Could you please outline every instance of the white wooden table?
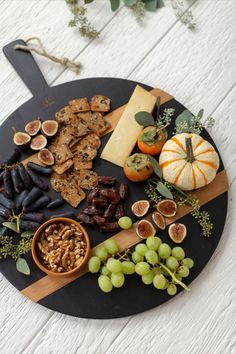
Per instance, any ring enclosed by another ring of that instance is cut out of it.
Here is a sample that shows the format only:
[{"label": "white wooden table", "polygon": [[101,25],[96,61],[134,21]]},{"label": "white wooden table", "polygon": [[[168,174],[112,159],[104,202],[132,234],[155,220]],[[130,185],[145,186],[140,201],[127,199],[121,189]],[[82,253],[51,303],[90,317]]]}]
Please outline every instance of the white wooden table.
[{"label": "white wooden table", "polygon": [[[230,186],[229,211],[224,233],[216,252],[206,268],[191,286],[191,293],[182,293],[164,305],[139,315],[113,320],[87,320],[74,318],[50,311],[24,298],[4,277],[0,275],[0,353],[107,353],[236,353],[236,176],[236,29],[236,0],[205,0],[187,1],[197,21],[196,31],[189,31],[177,21],[169,7],[164,7],[155,14],[147,14],[145,24],[139,26],[127,9],[123,8],[115,14],[111,12],[105,0],[97,0],[90,8],[90,17],[101,31],[101,40],[89,42],[83,39],[72,29],[67,27],[70,14],[63,0],[0,0],[0,42],[1,46],[15,39],[39,36],[48,48],[55,54],[75,58],[83,64],[83,68],[79,76],[41,58],[36,59],[49,84],[54,85],[79,78],[102,76],[129,78],[162,88],[173,95],[194,113],[204,106],[206,114],[212,114],[216,120],[212,135],[222,155],[228,174]],[[30,94],[1,52],[0,57],[0,73],[1,121],[29,98]]]}]

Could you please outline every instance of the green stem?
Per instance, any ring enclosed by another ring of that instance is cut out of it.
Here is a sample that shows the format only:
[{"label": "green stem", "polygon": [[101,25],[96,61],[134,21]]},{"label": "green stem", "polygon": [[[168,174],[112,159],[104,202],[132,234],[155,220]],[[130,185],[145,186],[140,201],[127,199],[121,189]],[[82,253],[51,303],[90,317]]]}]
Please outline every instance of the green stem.
[{"label": "green stem", "polygon": [[190,163],[194,162],[195,160],[194,154],[193,151],[192,143],[191,138],[185,138],[186,150],[187,154],[186,161]]},{"label": "green stem", "polygon": [[170,276],[171,276],[173,281],[174,281],[181,286],[187,291],[191,291],[191,289],[189,288],[182,282],[175,277],[174,273],[171,272],[165,265],[160,262],[159,263],[160,267],[161,267],[168,272]]}]

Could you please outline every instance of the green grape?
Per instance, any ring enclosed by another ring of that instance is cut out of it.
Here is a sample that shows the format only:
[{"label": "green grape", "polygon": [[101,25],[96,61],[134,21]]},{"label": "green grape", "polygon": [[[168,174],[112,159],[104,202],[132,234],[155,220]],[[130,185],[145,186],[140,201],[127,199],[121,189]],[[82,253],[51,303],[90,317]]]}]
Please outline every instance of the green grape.
[{"label": "green grape", "polygon": [[125,277],[123,273],[121,272],[117,273],[112,273],[111,276],[111,281],[113,286],[117,288],[119,288],[123,286],[125,281]]},{"label": "green grape", "polygon": [[153,271],[149,271],[147,274],[143,275],[142,276],[142,282],[147,285],[148,285],[152,284],[154,276],[155,275]]},{"label": "green grape", "polygon": [[113,255],[119,252],[119,246],[118,246],[116,241],[114,239],[110,238],[108,239],[104,242],[104,246],[108,252],[109,254]]},{"label": "green grape", "polygon": [[171,254],[171,249],[169,245],[165,243],[162,243],[159,247],[158,251],[160,258],[165,259],[167,259]]},{"label": "green grape", "polygon": [[158,253],[157,255],[156,251],[152,250],[148,250],[145,254],[145,259],[146,257],[147,262],[153,265],[157,264],[158,262]]},{"label": "green grape", "polygon": [[177,271],[177,275],[178,274],[182,277],[188,277],[189,273],[189,269],[185,266],[183,266],[183,265],[179,267]]},{"label": "green grape", "polygon": [[136,263],[140,262],[144,260],[144,256],[140,255],[138,252],[134,251],[132,254],[132,259],[134,263]]},{"label": "green grape", "polygon": [[185,266],[189,269],[191,269],[194,265],[194,261],[190,258],[184,258],[181,263],[182,263],[183,266]]},{"label": "green grape", "polygon": [[104,275],[110,276],[111,274],[112,273],[108,270],[107,266],[104,265],[101,269],[101,274]]},{"label": "green grape", "polygon": [[171,270],[175,270],[179,265],[179,264],[176,258],[172,256],[169,256],[166,260],[166,266]]},{"label": "green grape", "polygon": [[137,263],[135,266],[135,272],[139,275],[144,275],[148,273],[149,273],[150,269],[150,267],[148,263],[142,261],[142,262]]},{"label": "green grape", "polygon": [[112,285],[111,279],[108,276],[104,275],[100,275],[98,279],[98,284],[100,288],[103,292],[107,293],[111,291],[113,286]]},{"label": "green grape", "polygon": [[162,242],[160,238],[159,237],[151,236],[147,238],[146,243],[147,247],[151,250],[157,251]]},{"label": "green grape", "polygon": [[183,260],[185,256],[185,253],[182,247],[174,247],[172,250],[172,256],[176,258],[179,261]]},{"label": "green grape", "polygon": [[126,216],[121,217],[118,221],[118,223],[121,228],[127,230],[125,229],[129,229],[131,228],[133,223],[131,218]]},{"label": "green grape", "polygon": [[136,244],[135,251],[141,255],[141,256],[145,256],[145,254],[148,250],[148,247],[143,243],[141,243],[137,245]]},{"label": "green grape", "polygon": [[97,248],[96,247],[95,254],[95,255],[101,259],[101,261],[105,261],[108,257],[109,256],[107,251],[105,247],[101,246]]},{"label": "green grape", "polygon": [[128,275],[135,273],[135,264],[133,262],[129,261],[123,261],[122,264],[122,270],[124,274],[130,274]]},{"label": "green grape", "polygon": [[153,283],[154,287],[161,290],[165,289],[167,284],[167,279],[163,276],[165,275],[160,274],[156,274],[153,279]]},{"label": "green grape", "polygon": [[164,272],[164,270],[163,269],[159,267],[155,267],[153,270],[155,276],[157,274],[161,274],[165,275]]},{"label": "green grape", "polygon": [[168,285],[167,289],[167,293],[172,296],[176,294],[177,290],[177,288],[175,284],[172,283]]},{"label": "green grape", "polygon": [[88,268],[91,273],[97,273],[99,270],[101,266],[101,262],[100,258],[96,256],[93,256],[89,259],[88,264]]},{"label": "green grape", "polygon": [[[182,281],[182,277],[178,274],[175,274],[175,277],[180,281]],[[177,282],[173,281],[174,284],[179,284]]]},{"label": "green grape", "polygon": [[109,258],[106,265],[107,265],[108,270],[113,273],[118,273],[122,271],[122,263],[118,260],[113,258]]}]

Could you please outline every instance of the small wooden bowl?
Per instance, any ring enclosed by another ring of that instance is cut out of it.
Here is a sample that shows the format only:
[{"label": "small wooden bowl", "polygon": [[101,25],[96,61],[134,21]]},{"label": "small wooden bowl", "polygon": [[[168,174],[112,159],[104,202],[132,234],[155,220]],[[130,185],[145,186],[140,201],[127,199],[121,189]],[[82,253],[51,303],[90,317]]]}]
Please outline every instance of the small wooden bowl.
[{"label": "small wooden bowl", "polygon": [[[32,244],[31,249],[33,259],[37,266],[44,272],[50,276],[57,277],[68,277],[72,276],[77,273],[82,266],[87,262],[90,252],[90,242],[89,237],[86,231],[81,225],[79,222],[72,219],[66,218],[60,217],[62,218],[55,218],[47,221],[39,227],[34,236],[32,240]],[[66,272],[58,273],[60,272],[54,272],[50,270],[46,267],[38,254],[38,248],[37,243],[41,235],[43,230],[51,224],[55,224],[53,223],[59,223],[68,224],[66,225],[74,224],[78,225],[81,230],[83,233],[84,240],[86,243],[86,252],[84,258],[80,264],[75,268],[70,271]]]}]

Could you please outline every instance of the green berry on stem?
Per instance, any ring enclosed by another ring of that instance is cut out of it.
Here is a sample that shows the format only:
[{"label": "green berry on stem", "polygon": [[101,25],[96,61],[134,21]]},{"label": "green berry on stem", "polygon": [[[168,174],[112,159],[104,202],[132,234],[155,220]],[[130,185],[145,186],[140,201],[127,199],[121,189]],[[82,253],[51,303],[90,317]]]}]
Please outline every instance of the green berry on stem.
[{"label": "green berry on stem", "polygon": [[171,270],[176,270],[174,269],[178,268],[179,264],[176,258],[172,256],[169,256],[166,260],[166,266]]},{"label": "green berry on stem", "polygon": [[104,242],[104,246],[108,252],[109,254],[114,255],[119,252],[119,247],[117,243],[114,239],[110,238],[108,239]]},{"label": "green berry on stem", "polygon": [[184,258],[181,263],[182,263],[182,265],[187,267],[189,269],[193,268],[194,264],[194,261],[190,258]]},{"label": "green berry on stem", "polygon": [[161,290],[165,289],[167,284],[167,279],[163,276],[165,275],[159,274],[157,274],[153,279],[153,283],[154,287]]},{"label": "green berry on stem", "polygon": [[122,263],[118,260],[113,258],[109,258],[106,265],[108,270],[113,273],[117,273],[122,272]]},{"label": "green berry on stem", "polygon": [[177,274],[184,278],[187,277],[188,277],[189,273],[189,269],[185,266],[183,266],[183,265],[179,267],[177,271]]},{"label": "green berry on stem", "polygon": [[117,288],[119,288],[123,286],[125,281],[125,277],[123,273],[121,272],[117,273],[112,273],[111,276],[111,281],[113,286]]},{"label": "green berry on stem", "polygon": [[147,247],[151,250],[157,251],[160,246],[162,242],[160,238],[159,237],[151,236],[147,238],[146,243]]},{"label": "green berry on stem", "polygon": [[171,254],[171,249],[169,245],[165,243],[162,243],[159,248],[158,251],[160,258],[165,259],[167,259]]},{"label": "green berry on stem", "polygon": [[111,274],[112,273],[108,270],[107,266],[104,265],[101,269],[101,274],[104,275],[110,276]]},{"label": "green berry on stem", "polygon": [[149,273],[150,269],[150,267],[148,263],[144,262],[140,262],[136,264],[135,267],[135,271],[138,275],[142,275],[141,276],[146,274]]},{"label": "green berry on stem", "polygon": [[134,263],[138,263],[144,260],[144,256],[141,255],[137,252],[135,251],[133,252],[131,258],[132,256],[132,260]]},{"label": "green berry on stem", "polygon": [[101,262],[100,258],[96,256],[92,256],[89,260],[88,262],[88,266],[89,272],[93,273],[97,273],[99,270],[101,266]]},{"label": "green berry on stem", "polygon": [[143,243],[141,243],[137,245],[136,244],[135,251],[141,255],[141,256],[145,256],[146,252],[148,251],[148,247]]},{"label": "green berry on stem", "polygon": [[128,274],[129,275],[135,273],[135,264],[133,262],[129,261],[123,261],[122,264],[122,270],[124,274]]},{"label": "green berry on stem", "polygon": [[175,284],[172,283],[168,285],[167,289],[167,293],[172,296],[176,294],[177,292],[177,288]]},{"label": "green berry on stem", "polygon": [[105,247],[101,246],[99,248],[98,246],[95,250],[95,256],[99,257],[102,260],[100,261],[105,261],[108,257],[109,256],[107,251]]},{"label": "green berry on stem", "polygon": [[172,250],[172,256],[176,258],[179,261],[183,260],[185,256],[185,253],[182,247],[177,247],[179,246],[175,247]]},{"label": "green berry on stem", "polygon": [[154,272],[152,270],[147,273],[148,274],[142,275],[142,281],[145,285],[149,285],[152,284],[154,276],[155,276]]},{"label": "green berry on stem", "polygon": [[98,279],[98,284],[100,288],[103,292],[107,293],[111,291],[113,286],[112,285],[111,279],[108,276],[104,275],[100,275]]},{"label": "green berry on stem", "polygon": [[153,265],[157,264],[158,262],[158,253],[157,255],[156,251],[152,250],[148,250],[145,254],[145,259],[146,257],[147,262]]}]

